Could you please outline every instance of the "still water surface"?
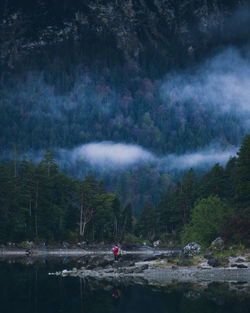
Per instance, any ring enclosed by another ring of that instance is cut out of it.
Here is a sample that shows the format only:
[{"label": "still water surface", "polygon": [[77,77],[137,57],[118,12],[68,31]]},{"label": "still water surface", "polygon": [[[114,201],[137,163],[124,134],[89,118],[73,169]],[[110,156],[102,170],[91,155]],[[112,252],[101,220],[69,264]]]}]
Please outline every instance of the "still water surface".
[{"label": "still water surface", "polygon": [[0,261],[0,301],[1,313],[31,313],[107,313],[111,312],[120,313],[194,313],[246,313],[250,312],[250,297],[249,293],[228,290],[227,286],[222,285],[212,284],[204,290],[189,284],[180,285],[176,284],[172,286],[158,288],[150,286],[144,286],[129,284],[124,284],[120,285],[116,283],[67,277],[63,278],[54,276],[49,276],[48,273],[53,271],[72,268],[72,264],[67,265],[54,261],[25,265],[21,263],[13,263],[9,261]]}]

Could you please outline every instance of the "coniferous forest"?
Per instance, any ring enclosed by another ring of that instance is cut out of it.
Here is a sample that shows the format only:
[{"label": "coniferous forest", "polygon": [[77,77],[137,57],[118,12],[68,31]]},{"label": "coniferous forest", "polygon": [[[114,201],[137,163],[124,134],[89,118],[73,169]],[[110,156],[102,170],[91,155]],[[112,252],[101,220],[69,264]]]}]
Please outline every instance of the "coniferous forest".
[{"label": "coniferous forest", "polygon": [[117,196],[106,191],[103,181],[98,181],[90,171],[84,180],[78,180],[63,173],[59,170],[51,152],[47,151],[42,161],[36,164],[31,160],[14,158],[9,162],[0,164],[0,189],[1,193],[0,214],[0,239],[2,243],[13,242],[20,242],[28,240],[51,243],[66,240],[72,242],[79,240],[85,240],[92,243],[100,242],[127,241],[136,243],[141,240],[147,240],[151,241],[159,239],[167,243],[171,240],[184,242],[196,241],[207,247],[217,236],[222,236],[227,244],[242,244],[249,247],[250,239],[250,135],[246,135],[237,156],[229,159],[225,167],[217,164],[198,179],[193,169],[188,170],[182,181],[175,183],[171,183],[157,206],[147,202],[137,220],[132,215],[132,207],[129,203],[123,206]]},{"label": "coniferous forest", "polygon": [[[221,236],[230,244],[249,245],[250,211],[250,175],[249,80],[250,8],[247,0],[223,0],[137,1],[69,0],[59,1],[39,0],[29,1],[5,0],[0,3],[0,213],[0,242],[44,241],[50,243],[64,241],[110,242],[115,240],[131,242],[160,239],[167,244],[171,242],[184,244],[192,239],[206,246],[215,238]],[[95,153],[88,158],[86,154],[86,145],[96,143]],[[107,142],[112,143],[104,154],[100,148]],[[123,146],[119,153],[113,153],[116,144]],[[139,151],[137,155],[131,153],[131,146]]]}]

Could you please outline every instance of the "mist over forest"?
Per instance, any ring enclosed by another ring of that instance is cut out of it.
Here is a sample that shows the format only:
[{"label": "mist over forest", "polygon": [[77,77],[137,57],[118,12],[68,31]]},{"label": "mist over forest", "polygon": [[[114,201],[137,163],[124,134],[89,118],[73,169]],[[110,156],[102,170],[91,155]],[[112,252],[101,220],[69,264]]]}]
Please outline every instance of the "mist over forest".
[{"label": "mist over forest", "polygon": [[178,189],[178,181],[182,181],[191,167],[199,180],[220,163],[226,170],[229,160],[235,159],[245,137],[250,131],[250,8],[247,1],[204,1],[184,0],[177,3],[170,1],[90,1],[66,1],[59,3],[47,1],[4,1],[0,4],[0,109],[1,113],[0,134],[1,159],[4,165],[12,160],[20,162],[25,157],[37,165],[41,163],[47,150],[51,151],[60,171],[76,179],[83,180],[92,172],[98,180],[103,180],[107,191],[116,195],[124,206],[132,204],[134,215],[138,217],[145,205],[159,206],[167,190]]}]

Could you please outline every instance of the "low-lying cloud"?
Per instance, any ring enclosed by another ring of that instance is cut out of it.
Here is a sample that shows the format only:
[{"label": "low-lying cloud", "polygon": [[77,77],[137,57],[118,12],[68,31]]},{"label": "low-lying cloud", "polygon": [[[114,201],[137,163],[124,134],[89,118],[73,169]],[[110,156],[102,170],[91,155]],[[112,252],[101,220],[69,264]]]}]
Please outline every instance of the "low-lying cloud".
[{"label": "low-lying cloud", "polygon": [[209,168],[215,164],[219,163],[223,165],[231,158],[229,157],[235,156],[238,149],[234,147],[225,150],[219,149],[219,150],[212,148],[208,148],[199,152],[188,153],[181,155],[177,155],[171,154],[161,160],[161,164],[169,170],[169,171],[174,170],[186,170],[190,168],[196,168],[205,167]]},{"label": "low-lying cloud", "polygon": [[171,154],[164,156],[159,156],[137,145],[109,142],[97,142],[95,143],[91,143],[80,146],[72,150],[59,150],[60,160],[67,160],[67,162],[74,164],[77,162],[81,161],[99,169],[99,170],[120,169],[130,167],[136,164],[150,163],[159,167],[159,169],[166,171],[186,170],[190,168],[209,168],[218,162],[223,165],[228,161],[231,156],[235,156],[238,149],[235,147],[224,149],[220,147],[207,147],[201,151],[186,153],[182,155]]},{"label": "low-lying cloud", "polygon": [[133,165],[140,162],[152,162],[155,160],[155,156],[152,153],[137,145],[119,143],[109,142],[97,142],[83,145],[76,148],[71,151],[65,150],[61,150],[61,158],[66,152],[67,157],[71,156],[72,161],[82,160],[88,163],[93,166],[103,167],[107,168],[114,167],[125,167]]},{"label": "low-lying cloud", "polygon": [[250,59],[246,52],[242,53],[235,49],[231,48],[209,60],[192,73],[185,73],[170,75],[166,81],[162,86],[161,90],[163,99],[172,99],[172,101],[179,103],[185,103],[191,106],[194,110],[196,105],[202,106],[214,115],[223,114],[228,114],[238,115],[245,124],[245,128],[249,129],[250,107]]}]

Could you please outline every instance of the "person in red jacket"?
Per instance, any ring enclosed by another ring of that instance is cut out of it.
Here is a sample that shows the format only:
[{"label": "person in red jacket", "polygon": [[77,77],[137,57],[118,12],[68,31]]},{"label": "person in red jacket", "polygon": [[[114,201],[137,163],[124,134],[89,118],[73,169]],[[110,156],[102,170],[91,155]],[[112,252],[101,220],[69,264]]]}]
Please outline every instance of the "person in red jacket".
[{"label": "person in red jacket", "polygon": [[113,249],[114,259],[116,262],[118,259],[118,253],[119,249],[117,245],[115,245]]}]

